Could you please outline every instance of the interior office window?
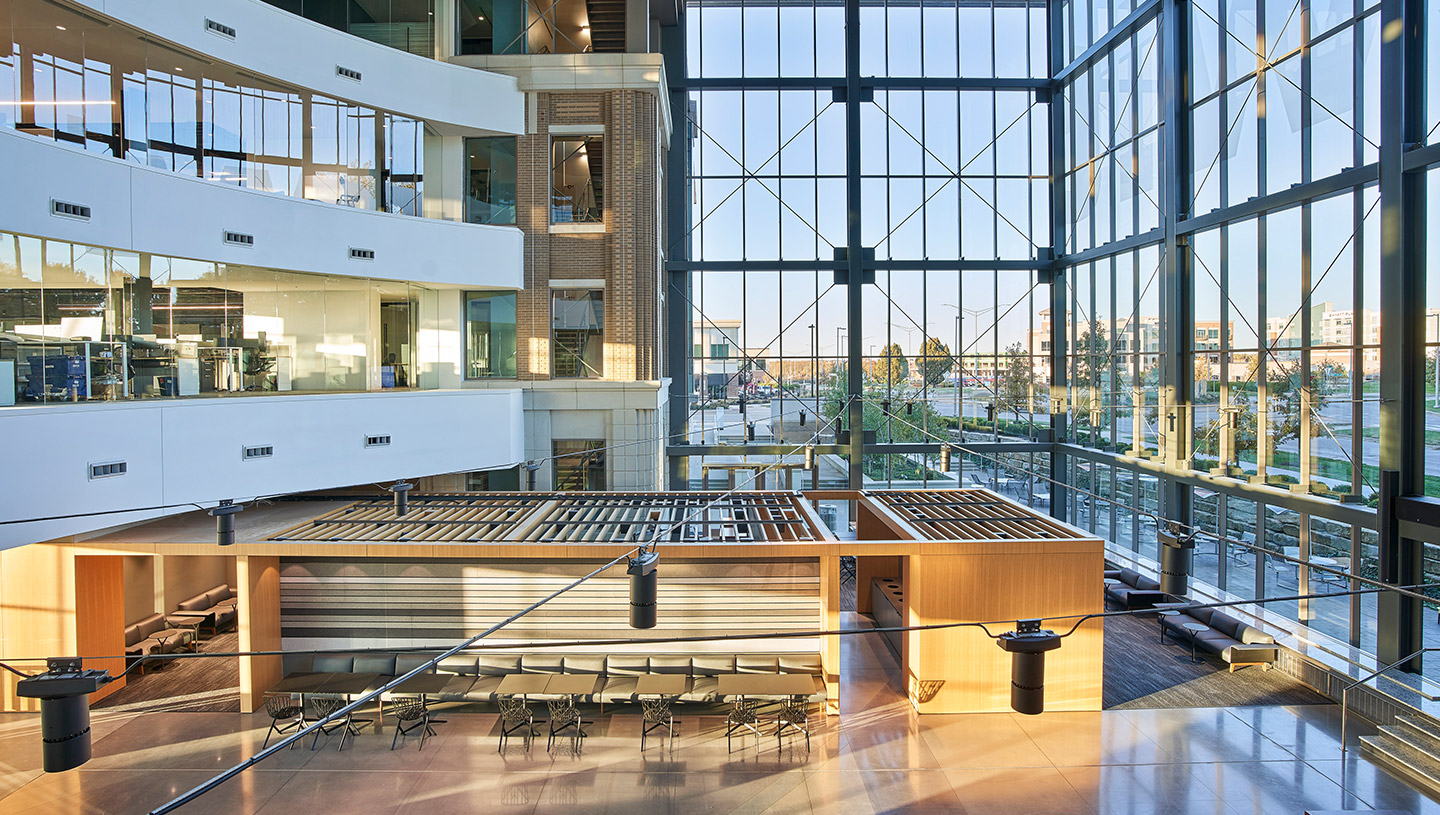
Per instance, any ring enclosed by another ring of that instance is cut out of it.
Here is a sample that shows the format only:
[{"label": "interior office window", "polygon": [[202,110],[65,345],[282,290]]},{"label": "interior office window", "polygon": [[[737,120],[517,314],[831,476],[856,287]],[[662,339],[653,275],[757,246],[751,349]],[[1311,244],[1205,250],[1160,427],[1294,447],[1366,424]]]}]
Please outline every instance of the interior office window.
[{"label": "interior office window", "polygon": [[553,376],[557,378],[598,378],[603,376],[603,290],[554,290],[552,294],[552,316]]},{"label": "interior office window", "polygon": [[623,20],[610,18],[590,20],[585,0],[556,0],[552,2],[528,3],[524,0],[459,0],[457,7],[457,31],[461,55],[581,53],[595,50],[617,52],[625,50]]},{"label": "interior office window", "polygon": [[468,223],[513,225],[516,221],[516,160],[517,140],[513,137],[467,138],[467,176],[466,219]]},{"label": "interior office window", "polygon": [[554,465],[554,482],[556,491],[590,491],[607,489],[606,472],[606,459],[603,440],[554,440],[552,450]]},{"label": "interior office window", "polygon": [[557,137],[552,140],[551,223],[600,223],[603,219],[603,137],[598,135]]},{"label": "interior office window", "polygon": [[466,348],[466,378],[514,378],[516,374],[516,295],[512,293],[493,293],[474,292],[465,294]]},{"label": "interior office window", "polygon": [[466,491],[514,491],[520,489],[520,469],[518,466],[503,469],[472,472],[466,473]]}]

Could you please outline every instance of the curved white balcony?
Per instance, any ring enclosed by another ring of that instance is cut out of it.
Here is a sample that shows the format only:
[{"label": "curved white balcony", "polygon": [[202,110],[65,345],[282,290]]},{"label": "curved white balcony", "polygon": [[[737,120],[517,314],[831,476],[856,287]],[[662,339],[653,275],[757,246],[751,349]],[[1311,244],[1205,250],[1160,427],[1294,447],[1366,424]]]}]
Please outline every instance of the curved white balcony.
[{"label": "curved white balcony", "polygon": [[[514,78],[420,57],[338,31],[255,0],[67,0],[187,49],[283,82],[423,120],[443,135],[521,134],[524,130],[524,98]],[[233,39],[207,30],[207,18],[235,31]],[[336,67],[360,74],[358,79],[340,73]]]},{"label": "curved white balcony", "polygon": [[[516,227],[476,225],[370,211],[225,185],[88,153],[10,131],[0,130],[0,162],[10,169],[7,195],[0,202],[0,224],[8,231],[114,249],[294,271],[479,288],[520,288],[523,284],[523,233]],[[79,204],[90,208],[89,220],[53,215],[53,201]],[[226,231],[254,237],[250,245],[225,242]],[[351,259],[351,248],[373,252],[373,258]]]}]

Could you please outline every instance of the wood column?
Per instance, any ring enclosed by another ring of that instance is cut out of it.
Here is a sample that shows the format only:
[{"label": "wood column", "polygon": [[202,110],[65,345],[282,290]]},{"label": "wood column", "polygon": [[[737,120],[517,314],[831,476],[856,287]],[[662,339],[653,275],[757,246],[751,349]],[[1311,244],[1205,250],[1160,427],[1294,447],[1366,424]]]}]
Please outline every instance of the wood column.
[{"label": "wood column", "polygon": [[[822,556],[820,560],[820,621],[825,630],[840,630],[840,620],[840,556]],[[839,714],[840,636],[823,637],[820,643],[821,662],[825,680],[827,698],[826,713],[832,715]]]},{"label": "wood column", "polygon": [[[84,658],[84,668],[108,670],[112,676],[118,677],[125,670],[125,601],[122,557],[117,555],[85,555],[74,557],[76,654]],[[125,687],[126,679],[120,678],[103,687],[90,697],[91,704]],[[102,656],[119,657],[110,659],[93,659]]]},{"label": "wood column", "polygon": [[[237,616],[239,651],[278,650],[281,646],[279,558],[271,556],[241,556],[237,558],[236,581],[238,593]],[[282,678],[282,661],[280,656],[239,657],[239,679],[241,710],[247,714],[263,707],[264,693]]]}]

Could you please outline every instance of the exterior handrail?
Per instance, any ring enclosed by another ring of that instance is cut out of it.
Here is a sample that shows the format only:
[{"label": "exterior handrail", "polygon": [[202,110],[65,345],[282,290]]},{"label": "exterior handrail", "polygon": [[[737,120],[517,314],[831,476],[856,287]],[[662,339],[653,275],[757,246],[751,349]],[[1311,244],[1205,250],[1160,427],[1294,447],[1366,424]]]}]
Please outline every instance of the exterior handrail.
[{"label": "exterior handrail", "polygon": [[1342,759],[1346,756],[1347,751],[1348,695],[1350,690],[1375,678],[1399,665],[1407,662],[1429,652],[1440,651],[1440,647],[1426,647],[1380,668],[1365,676],[1348,684],[1342,688],[1342,723],[1340,736]]}]

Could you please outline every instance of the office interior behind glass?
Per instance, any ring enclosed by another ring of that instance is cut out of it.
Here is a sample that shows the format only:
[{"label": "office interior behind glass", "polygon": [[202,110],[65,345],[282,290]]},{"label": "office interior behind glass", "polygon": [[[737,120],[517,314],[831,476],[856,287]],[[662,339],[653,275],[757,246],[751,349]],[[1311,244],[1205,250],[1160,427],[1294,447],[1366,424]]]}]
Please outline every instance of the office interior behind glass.
[{"label": "office interior behind glass", "polygon": [[502,346],[513,348],[513,321],[467,328],[462,292],[398,281],[298,273],[111,250],[0,233],[0,382],[13,382],[13,389],[0,386],[0,405],[301,392],[341,392],[458,387],[463,377],[461,349],[477,333],[508,332]]}]

